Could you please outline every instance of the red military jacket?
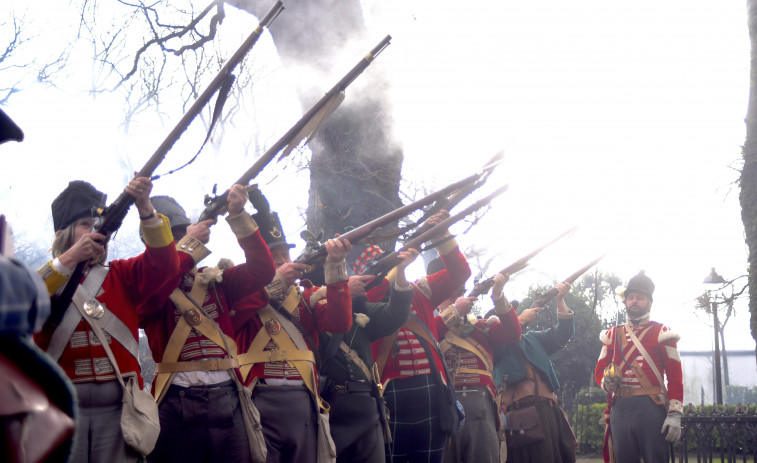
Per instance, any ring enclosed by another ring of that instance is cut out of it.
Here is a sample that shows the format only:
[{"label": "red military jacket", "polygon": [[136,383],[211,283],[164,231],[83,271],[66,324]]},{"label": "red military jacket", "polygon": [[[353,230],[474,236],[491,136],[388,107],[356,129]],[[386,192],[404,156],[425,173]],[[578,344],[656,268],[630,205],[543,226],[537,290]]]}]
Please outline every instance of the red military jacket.
[{"label": "red military jacket", "polygon": [[[483,348],[485,354],[488,358],[488,364],[493,367],[493,351],[494,347],[518,342],[522,333],[522,329],[515,310],[509,309],[503,316],[477,320],[474,326],[468,325],[469,335],[473,346]],[[485,364],[478,355],[450,342],[450,346],[445,353],[445,359],[450,373],[453,377],[455,387],[472,386],[486,386],[492,394],[492,398],[496,396],[496,388],[491,375],[474,374],[459,372],[460,369],[478,370],[487,371],[493,373],[492,368]],[[437,330],[444,350],[447,344],[444,340],[448,333],[454,334],[441,316],[436,317]]]},{"label": "red military jacket", "polygon": [[[127,326],[136,339],[138,339],[138,329],[137,306],[154,294],[169,277],[176,274],[179,265],[178,258],[172,239],[168,219],[162,216],[163,221],[160,226],[152,227],[142,226],[146,247],[145,252],[134,258],[110,261],[109,265],[110,269],[96,298]],[[86,321],[82,319],[71,337],[58,362],[72,382],[78,383],[115,380],[117,377],[107,355]],[[136,375],[142,387],[143,384],[138,359],[131,355],[116,339],[111,338],[110,346],[123,376]],[[68,277],[55,270],[50,262],[41,268],[39,272],[45,281],[51,294],[55,294],[65,283]],[[34,336],[35,342],[45,351],[48,347],[52,336],[56,328],[52,323],[47,322],[40,333]]]},{"label": "red military jacket", "polygon": [[[343,279],[336,281],[329,277],[329,271],[326,272],[327,286],[317,287],[307,280],[300,281],[302,288],[297,288],[299,295],[299,303],[291,315],[305,331],[304,337],[310,349],[317,352],[319,335],[323,332],[338,333],[346,333],[350,329],[352,322],[352,311],[351,298],[344,269],[344,263],[341,263]],[[250,345],[263,326],[257,311],[247,311],[243,313],[236,313],[232,318],[235,330],[235,337],[240,355],[246,353]],[[283,378],[295,380],[301,379],[296,369],[285,362],[277,362],[259,363],[254,365],[245,379],[245,385],[249,386],[255,379],[270,378]],[[261,308],[268,304],[268,294],[265,290],[248,295],[246,303]],[[279,291],[272,290],[281,280],[277,276],[269,287],[272,300],[279,299]],[[276,346],[269,342],[264,350],[271,350]]]},{"label": "red military jacket", "polygon": [[[434,310],[457,290],[462,287],[471,273],[469,266],[454,240],[449,240],[446,247],[439,246],[439,250],[445,269],[423,278],[413,283],[413,296],[411,308],[411,313],[417,316],[427,327],[436,340],[439,340]],[[417,367],[426,357],[425,351],[421,351],[415,335],[404,325],[399,331],[397,338],[382,373],[382,382],[386,382],[391,379],[409,377],[415,374],[431,374],[428,368],[419,369]],[[433,346],[429,346],[438,370],[446,381],[442,362]],[[384,296],[377,291],[368,292],[368,301],[375,302],[381,300]],[[378,358],[378,354],[383,338],[372,343],[372,350],[374,358]],[[407,362],[413,362],[416,366],[409,366]],[[409,355],[402,352],[411,351]],[[383,287],[388,288],[387,283]]]},{"label": "red military jacket", "polygon": [[[248,304],[249,295],[261,290],[271,281],[275,274],[275,268],[271,254],[256,225],[247,213],[226,219],[230,224],[245,255],[246,262],[223,270],[219,276],[220,282],[211,283],[202,306],[205,311],[220,327],[223,333],[233,338],[234,334],[231,319],[231,313],[257,310],[260,306]],[[179,270],[160,289],[149,301],[139,307],[139,321],[147,336],[153,358],[157,363],[161,363],[169,339],[175,328],[180,314],[169,297],[177,287],[189,294],[197,272],[193,270],[200,261],[210,254],[209,250],[195,240],[190,247],[183,244],[193,241],[191,237],[185,237],[177,245],[180,262]],[[215,357],[225,357],[226,353],[224,348],[213,344],[195,330],[192,330],[178,361],[189,361]],[[201,273],[215,271],[215,269],[202,268]],[[199,349],[200,344],[211,347]]]},{"label": "red military jacket", "polygon": [[626,336],[621,336],[621,342],[625,347],[622,352],[623,356],[633,349],[628,362],[621,362],[621,352],[615,353],[615,326],[599,335],[603,345],[595,370],[595,380],[601,386],[605,368],[612,362],[622,367],[622,386],[635,387],[640,387],[639,380],[629,364],[635,361],[641,366],[641,370],[654,387],[660,385],[652,369],[635,347],[627,332],[630,327],[638,338],[644,330],[650,328],[640,340],[641,345],[645,348],[660,373],[667,383],[668,399],[683,402],[682,367],[677,345],[680,336],[658,322],[651,321],[634,325],[629,321],[621,328]]}]

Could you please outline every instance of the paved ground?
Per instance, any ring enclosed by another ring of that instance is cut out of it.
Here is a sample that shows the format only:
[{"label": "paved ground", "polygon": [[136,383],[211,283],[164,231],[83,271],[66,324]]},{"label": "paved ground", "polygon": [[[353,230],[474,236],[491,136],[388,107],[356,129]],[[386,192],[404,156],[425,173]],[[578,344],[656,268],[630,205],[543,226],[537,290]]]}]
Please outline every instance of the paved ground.
[{"label": "paved ground", "polygon": [[601,454],[587,454],[585,455],[578,455],[577,458],[577,463],[602,463],[603,459]]}]

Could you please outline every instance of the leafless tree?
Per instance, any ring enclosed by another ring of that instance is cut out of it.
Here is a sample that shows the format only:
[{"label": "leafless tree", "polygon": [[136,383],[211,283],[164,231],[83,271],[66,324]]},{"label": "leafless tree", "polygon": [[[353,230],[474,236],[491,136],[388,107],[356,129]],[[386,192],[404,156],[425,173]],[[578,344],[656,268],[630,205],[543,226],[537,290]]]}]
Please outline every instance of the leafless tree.
[{"label": "leafless tree", "polygon": [[0,87],[0,105],[6,105],[14,95],[21,91],[33,81],[47,85],[55,85],[56,76],[67,64],[69,49],[68,44],[62,44],[55,57],[43,60],[35,57],[29,60],[28,56],[36,56],[32,53],[25,53],[31,48],[34,37],[28,31],[28,22],[25,15],[20,15],[15,11],[11,11],[9,16],[0,24],[0,73],[2,77]]}]

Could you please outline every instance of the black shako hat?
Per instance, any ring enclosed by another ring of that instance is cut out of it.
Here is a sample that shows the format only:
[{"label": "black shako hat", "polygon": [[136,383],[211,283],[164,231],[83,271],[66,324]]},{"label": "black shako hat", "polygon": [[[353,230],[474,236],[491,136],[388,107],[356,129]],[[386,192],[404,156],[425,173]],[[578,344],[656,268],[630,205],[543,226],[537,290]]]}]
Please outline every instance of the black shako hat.
[{"label": "black shako hat", "polygon": [[53,218],[54,231],[58,231],[63,229],[75,222],[81,218],[89,216],[99,216],[105,206],[106,195],[98,190],[88,182],[79,180],[75,180],[70,182],[68,186],[56,197],[51,206]]},{"label": "black shako hat", "polygon": [[20,127],[0,108],[0,144],[10,140],[21,142],[24,138],[24,134]]},{"label": "black shako hat", "polygon": [[186,227],[192,223],[187,216],[185,211],[173,197],[162,195],[160,196],[154,196],[149,199],[155,209],[155,211],[165,216],[169,219],[170,225],[172,230],[177,229],[182,229],[186,230]]},{"label": "black shako hat", "polygon": [[434,274],[446,268],[444,263],[440,257],[436,257],[427,264],[426,271],[426,275],[429,276]]},{"label": "black shako hat", "polygon": [[270,211],[270,206],[268,201],[258,187],[249,189],[248,196],[251,203],[257,212],[251,216],[257,224],[262,236],[271,251],[276,247],[285,246],[292,249],[296,246],[287,242],[281,223],[276,212]]},{"label": "black shako hat", "polygon": [[628,283],[625,290],[625,294],[632,290],[641,292],[647,295],[650,300],[653,300],[653,294],[655,286],[652,280],[645,274],[644,270],[641,270],[638,274],[631,278]]}]

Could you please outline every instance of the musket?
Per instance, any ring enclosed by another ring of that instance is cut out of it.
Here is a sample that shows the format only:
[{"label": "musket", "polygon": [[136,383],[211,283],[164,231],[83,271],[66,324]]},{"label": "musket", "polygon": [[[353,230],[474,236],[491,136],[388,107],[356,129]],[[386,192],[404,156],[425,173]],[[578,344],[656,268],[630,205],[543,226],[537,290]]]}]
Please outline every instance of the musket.
[{"label": "musket", "polygon": [[[275,158],[278,153],[288,146],[292,146],[293,142],[299,143],[307,135],[303,135],[303,131],[309,128],[310,123],[325,110],[335,110],[327,106],[333,99],[338,97],[374,60],[390,43],[392,36],[388,35],[366,55],[333,87],[276,142],[260,157],[256,161],[235,183],[246,186]],[[198,221],[214,219],[223,213],[227,201],[228,191],[213,197],[206,195],[204,203],[205,207]],[[289,152],[285,151],[280,159]],[[318,128],[317,127],[312,130],[313,134]]]},{"label": "musket", "polygon": [[482,169],[483,175],[475,182],[468,185],[449,197],[443,198],[437,201],[423,213],[422,217],[416,221],[390,233],[375,236],[370,238],[370,244],[374,244],[396,240],[405,233],[413,230],[405,239],[405,241],[410,240],[430,229],[431,225],[425,222],[433,215],[442,210],[450,211],[465,198],[485,183],[495,168],[501,163],[504,152],[500,151],[487,162]]},{"label": "musket", "polygon": [[[445,200],[439,201],[431,208],[425,212],[424,216],[418,222],[424,222],[433,215],[442,210],[450,211],[464,199],[474,191],[482,186],[488,179],[496,167],[502,163],[502,159],[504,155],[504,151],[500,151],[487,161],[482,169],[485,173],[476,183],[460,190],[455,194]],[[412,239],[428,230],[428,224],[424,224],[416,230],[408,239]]]},{"label": "musket", "polygon": [[[566,283],[572,284],[575,280],[587,271],[605,257],[605,255],[601,255],[589,263],[572,274],[563,281]],[[531,308],[538,307],[543,307],[553,298],[558,295],[558,291],[555,287],[540,296],[532,303]]]},{"label": "musket", "polygon": [[[357,244],[366,238],[375,230],[387,224],[393,223],[397,220],[422,207],[449,195],[454,194],[461,189],[465,188],[469,185],[474,183],[491,168],[490,167],[482,170],[461,180],[455,182],[439,190],[409,204],[396,209],[361,226],[353,229],[344,234],[340,235],[341,239],[349,240],[352,245]],[[325,259],[327,255],[326,246],[322,244],[318,244],[314,247],[306,247],[305,251],[294,262],[310,265],[317,263]]]},{"label": "musket", "polygon": [[[412,248],[420,249],[421,244],[442,234],[453,224],[461,220],[472,213],[487,205],[496,197],[508,189],[507,184],[497,189],[485,197],[480,199],[458,213],[445,219],[425,232],[408,241],[398,250],[381,256],[376,260],[369,262],[361,274],[364,275],[372,275],[376,277],[365,286],[366,291],[374,287],[379,285],[392,268],[396,267],[401,261],[397,254]],[[436,245],[441,244],[439,241]]]},{"label": "musket", "polygon": [[[528,266],[531,259],[556,242],[575,231],[578,227],[573,227],[550,241],[539,247],[522,257],[518,259],[497,273],[504,275],[508,274],[512,275]],[[469,293],[467,297],[477,297],[486,293],[490,290],[494,283],[494,276],[477,283]]]},{"label": "musket", "polygon": [[[136,173],[135,177],[151,177],[156,169],[164,159],[168,152],[210,100],[215,92],[228,81],[234,69],[241,61],[258,40],[264,28],[268,27],[284,9],[282,1],[277,0],[260,21],[258,25],[229,59],[213,79],[181,118],[141,169]],[[106,242],[121,225],[134,201],[133,197],[124,190],[114,202],[107,206],[102,215],[102,220],[98,220],[94,230],[106,236]],[[85,261],[78,264],[60,296],[53,301],[53,312],[60,311],[60,316],[68,306],[83,274]]]}]

